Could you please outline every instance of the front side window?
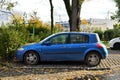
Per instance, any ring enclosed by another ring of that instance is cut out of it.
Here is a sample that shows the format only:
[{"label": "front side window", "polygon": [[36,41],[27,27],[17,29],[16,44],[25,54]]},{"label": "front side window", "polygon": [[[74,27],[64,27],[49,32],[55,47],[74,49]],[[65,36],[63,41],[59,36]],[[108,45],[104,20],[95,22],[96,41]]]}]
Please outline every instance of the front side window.
[{"label": "front side window", "polygon": [[68,35],[62,34],[64,35],[58,35],[54,37],[51,39],[50,40],[51,43],[54,44],[65,44],[66,42],[66,38],[67,40]]},{"label": "front side window", "polygon": [[70,40],[72,40],[69,42],[74,43],[88,43],[89,41],[89,37],[86,35],[78,34],[74,34],[70,36]]}]

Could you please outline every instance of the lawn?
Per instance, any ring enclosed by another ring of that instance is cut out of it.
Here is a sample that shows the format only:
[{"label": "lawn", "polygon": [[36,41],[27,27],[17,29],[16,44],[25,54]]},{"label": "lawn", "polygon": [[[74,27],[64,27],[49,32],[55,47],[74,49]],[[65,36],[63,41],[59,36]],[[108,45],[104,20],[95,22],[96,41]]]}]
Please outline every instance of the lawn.
[{"label": "lawn", "polygon": [[102,41],[103,44],[107,47],[109,47],[109,42],[107,41]]}]

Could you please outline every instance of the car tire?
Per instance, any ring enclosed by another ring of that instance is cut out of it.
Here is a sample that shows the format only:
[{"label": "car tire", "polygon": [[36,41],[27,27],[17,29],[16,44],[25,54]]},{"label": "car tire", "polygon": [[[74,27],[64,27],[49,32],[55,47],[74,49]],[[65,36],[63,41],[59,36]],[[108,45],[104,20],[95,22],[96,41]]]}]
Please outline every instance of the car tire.
[{"label": "car tire", "polygon": [[115,43],[113,47],[113,49],[118,50],[120,49],[120,43]]},{"label": "car tire", "polygon": [[39,55],[35,52],[33,51],[29,51],[27,52],[26,52],[24,56],[24,60],[25,64],[32,65],[34,65],[38,63],[40,58],[39,59]]},{"label": "car tire", "polygon": [[86,57],[86,61],[85,59],[87,66],[91,67],[95,67],[95,66],[99,65],[100,61],[101,63],[101,58],[99,54],[97,53],[99,52],[90,52]]},{"label": "car tire", "polygon": [[109,48],[112,50],[114,50],[114,48],[112,47]]}]

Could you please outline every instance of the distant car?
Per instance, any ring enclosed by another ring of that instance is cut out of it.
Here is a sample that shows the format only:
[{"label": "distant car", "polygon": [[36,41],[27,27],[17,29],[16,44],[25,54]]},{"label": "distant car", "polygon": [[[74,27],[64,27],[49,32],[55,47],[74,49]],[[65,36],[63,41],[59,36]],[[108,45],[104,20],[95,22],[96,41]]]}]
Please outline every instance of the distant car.
[{"label": "distant car", "polygon": [[120,37],[116,37],[118,38],[113,38],[113,39],[109,41],[109,44],[110,48],[116,50],[120,50]]},{"label": "distant car", "polygon": [[22,47],[17,50],[16,54],[16,58],[19,60],[23,61],[27,64],[34,65],[32,64],[36,64],[40,61],[82,61],[86,62],[87,65],[93,67],[93,66],[97,66],[100,63],[101,59],[105,59],[108,55],[108,52],[105,45],[101,43],[100,39],[99,38],[98,34],[94,33],[89,33],[71,32],[60,32],[62,33],[57,33],[50,36],[46,38],[38,43],[30,44]]}]

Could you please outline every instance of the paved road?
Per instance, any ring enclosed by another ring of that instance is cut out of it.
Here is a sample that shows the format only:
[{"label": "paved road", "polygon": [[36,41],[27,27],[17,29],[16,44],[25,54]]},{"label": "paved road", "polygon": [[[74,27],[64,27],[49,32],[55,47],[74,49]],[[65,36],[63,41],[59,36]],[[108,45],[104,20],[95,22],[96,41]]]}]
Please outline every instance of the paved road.
[{"label": "paved road", "polygon": [[[82,69],[83,67],[90,68],[88,67],[85,65],[83,64],[85,63],[80,62],[82,63],[78,62],[46,62],[40,63],[37,65],[26,65],[22,62],[18,62],[11,64],[13,67],[18,68],[53,68],[51,69],[56,68],[81,68]],[[120,50],[112,50],[108,49],[109,55],[106,59],[101,60],[101,61],[100,65],[99,65],[93,68],[113,68],[120,67]]]},{"label": "paved road", "polygon": [[[74,63],[75,62],[71,63],[72,62],[66,63],[44,63],[37,65],[26,65],[21,62],[18,62],[14,63],[9,63],[8,67],[9,66],[11,67],[5,68],[7,67],[3,67],[3,70],[1,67],[0,72],[0,77],[4,77],[15,76],[25,75],[36,74],[47,74],[51,73],[66,72],[77,71],[85,68],[89,68],[90,70],[90,68],[84,65],[82,64],[84,63],[78,63],[80,62]],[[109,68],[115,72],[118,71],[120,71],[120,50],[112,50],[108,49],[109,53],[109,56],[105,59],[101,61],[100,65],[99,65],[95,67],[92,68],[94,69],[101,69],[101,68],[105,69]]]},{"label": "paved road", "polygon": [[108,67],[112,69],[117,68],[115,67],[120,67],[120,50],[112,50],[108,49],[109,53],[109,56],[105,59],[101,61],[100,65],[96,66],[98,67],[107,68]]}]

